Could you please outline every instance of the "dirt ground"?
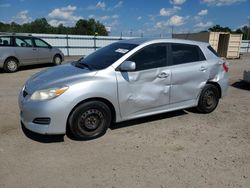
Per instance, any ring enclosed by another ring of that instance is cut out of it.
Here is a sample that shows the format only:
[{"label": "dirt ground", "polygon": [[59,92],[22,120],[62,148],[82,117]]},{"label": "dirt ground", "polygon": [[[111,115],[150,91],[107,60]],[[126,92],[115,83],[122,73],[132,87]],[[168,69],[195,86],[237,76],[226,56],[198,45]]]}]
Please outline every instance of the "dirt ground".
[{"label": "dirt ground", "polygon": [[90,141],[76,141],[64,136],[41,136],[27,131],[21,128],[17,100],[17,96],[26,80],[33,74],[49,66],[28,67],[14,74],[0,73],[0,188],[11,187],[37,187],[41,188],[48,187],[97,187],[123,188],[146,187],[158,188],[167,187],[187,187],[196,188],[216,187],[220,188],[225,187],[231,188],[250,187],[250,86],[241,82],[243,70],[250,69],[250,55],[238,60],[230,60],[230,87],[227,96],[221,100],[219,106],[213,113],[205,115],[186,111],[178,111],[145,118],[118,124],[112,127],[103,137]]}]

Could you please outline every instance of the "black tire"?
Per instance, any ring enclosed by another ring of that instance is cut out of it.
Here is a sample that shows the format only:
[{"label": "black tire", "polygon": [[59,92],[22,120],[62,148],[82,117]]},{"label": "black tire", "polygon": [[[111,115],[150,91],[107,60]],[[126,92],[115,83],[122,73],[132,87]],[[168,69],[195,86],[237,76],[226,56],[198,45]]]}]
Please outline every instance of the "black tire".
[{"label": "black tire", "polygon": [[12,73],[17,71],[19,66],[18,61],[14,58],[9,58],[5,61],[4,66],[5,67],[3,67],[6,72]]},{"label": "black tire", "polygon": [[58,55],[55,55],[53,59],[53,63],[56,65],[60,65],[62,62],[62,57],[61,56],[57,54]]},{"label": "black tire", "polygon": [[78,106],[71,114],[69,118],[69,128],[74,137],[81,140],[87,140],[96,138],[101,136],[105,134],[111,122],[111,112],[108,106],[104,103],[100,101],[89,101]]},{"label": "black tire", "polygon": [[202,113],[210,113],[215,110],[219,102],[219,91],[217,87],[211,84],[207,84],[203,89],[200,96],[197,108],[198,111]]}]

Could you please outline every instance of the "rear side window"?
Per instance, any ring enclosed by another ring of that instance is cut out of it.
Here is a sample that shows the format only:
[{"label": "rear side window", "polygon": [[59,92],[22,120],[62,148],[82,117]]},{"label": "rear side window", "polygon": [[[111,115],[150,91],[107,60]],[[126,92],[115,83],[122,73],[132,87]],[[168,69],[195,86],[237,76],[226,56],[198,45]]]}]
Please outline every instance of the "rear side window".
[{"label": "rear side window", "polygon": [[32,42],[30,38],[22,38],[16,37],[15,40],[15,45],[19,47],[32,47]]},{"label": "rear side window", "polygon": [[219,57],[218,53],[216,52],[212,46],[208,46],[207,48],[216,56]]},{"label": "rear side window", "polygon": [[7,36],[4,36],[0,37],[0,46],[12,46],[11,37]]},{"label": "rear side window", "polygon": [[173,65],[177,65],[187,63],[197,62],[200,61],[204,61],[205,59],[204,55],[198,46],[194,45],[184,44],[171,44],[172,52],[172,63]]},{"label": "rear side window", "polygon": [[144,48],[127,60],[137,63],[136,64],[136,71],[149,69],[161,67],[166,66],[167,56],[167,48],[165,44],[153,44],[155,45],[151,45]]}]

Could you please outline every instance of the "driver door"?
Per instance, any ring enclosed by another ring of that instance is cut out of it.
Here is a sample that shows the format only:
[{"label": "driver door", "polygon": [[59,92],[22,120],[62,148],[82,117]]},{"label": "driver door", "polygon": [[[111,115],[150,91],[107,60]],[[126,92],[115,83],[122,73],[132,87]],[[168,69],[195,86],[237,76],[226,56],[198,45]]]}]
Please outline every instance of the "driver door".
[{"label": "driver door", "polygon": [[118,86],[118,93],[120,109],[121,115],[123,120],[132,118],[133,117],[140,117],[140,115],[147,113],[151,114],[155,111],[165,107],[169,104],[171,73],[167,66],[167,44],[155,44],[147,46],[137,52],[128,59],[128,61],[132,61],[136,63],[136,70],[131,72],[126,72],[116,71],[116,74]]}]

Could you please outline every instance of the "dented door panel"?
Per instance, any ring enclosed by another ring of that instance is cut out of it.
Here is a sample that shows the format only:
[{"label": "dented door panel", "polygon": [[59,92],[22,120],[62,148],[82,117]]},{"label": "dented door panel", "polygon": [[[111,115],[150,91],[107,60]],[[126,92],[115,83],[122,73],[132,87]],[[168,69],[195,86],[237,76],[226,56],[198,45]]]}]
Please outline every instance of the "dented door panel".
[{"label": "dented door panel", "polygon": [[132,72],[116,72],[118,87],[119,104],[120,108],[121,116],[125,119],[127,117],[136,113],[142,113],[146,110],[152,109],[162,106],[168,105],[170,100],[170,86],[171,74],[170,70],[166,68],[159,68],[140,71]]},{"label": "dented door panel", "polygon": [[171,104],[189,100],[197,99],[202,89],[205,85],[209,78],[208,70],[208,66],[206,61],[202,61],[200,62],[189,63],[173,66],[171,66],[172,77],[171,78],[171,92],[170,96],[171,100],[170,102]]}]

